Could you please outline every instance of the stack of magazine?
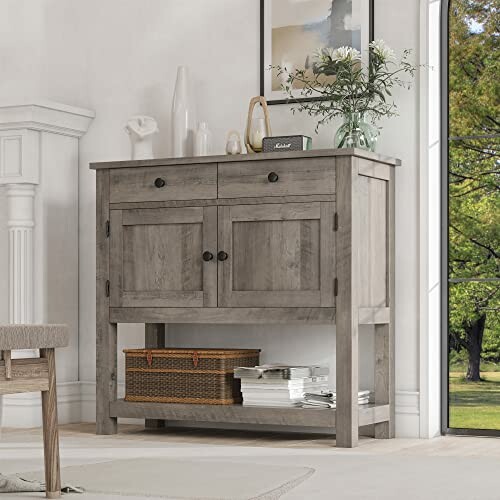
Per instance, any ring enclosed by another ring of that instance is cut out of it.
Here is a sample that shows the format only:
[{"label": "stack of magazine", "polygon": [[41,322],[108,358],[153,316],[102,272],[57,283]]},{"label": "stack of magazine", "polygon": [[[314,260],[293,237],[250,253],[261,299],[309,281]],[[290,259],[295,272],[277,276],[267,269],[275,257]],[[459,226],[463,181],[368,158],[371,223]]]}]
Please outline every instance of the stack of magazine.
[{"label": "stack of magazine", "polygon": [[[336,408],[336,392],[321,391],[317,392],[305,392],[301,405],[304,408]],[[358,404],[368,404],[370,396],[370,391],[368,390],[358,391]]]},{"label": "stack of magazine", "polygon": [[328,367],[314,366],[293,366],[281,365],[264,365],[253,367],[236,368],[233,375],[241,380],[241,390],[243,397],[243,406],[252,406],[296,407],[301,405],[305,393],[328,391]]}]

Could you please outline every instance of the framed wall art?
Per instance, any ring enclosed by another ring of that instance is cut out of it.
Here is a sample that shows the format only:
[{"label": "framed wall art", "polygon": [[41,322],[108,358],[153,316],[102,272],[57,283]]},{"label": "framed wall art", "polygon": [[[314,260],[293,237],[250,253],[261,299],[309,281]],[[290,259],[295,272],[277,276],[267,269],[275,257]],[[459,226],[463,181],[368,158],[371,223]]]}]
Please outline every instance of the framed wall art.
[{"label": "framed wall art", "polygon": [[284,73],[279,78],[277,70],[271,67],[278,66],[285,67],[289,73],[301,68],[312,72],[314,54],[321,48],[337,48],[343,46],[352,46],[361,52],[364,57],[368,57],[368,45],[373,39],[374,0],[260,0],[260,39],[261,43],[260,64],[260,91],[269,104],[281,104],[289,102],[286,95],[281,89],[281,85],[288,76]]}]

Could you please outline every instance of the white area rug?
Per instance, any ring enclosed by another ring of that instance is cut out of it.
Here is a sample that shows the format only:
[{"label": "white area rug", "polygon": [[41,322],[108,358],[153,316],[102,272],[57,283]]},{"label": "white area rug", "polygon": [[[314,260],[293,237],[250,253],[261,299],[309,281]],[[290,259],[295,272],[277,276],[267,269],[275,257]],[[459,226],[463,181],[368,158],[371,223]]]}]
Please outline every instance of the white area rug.
[{"label": "white area rug", "polygon": [[[272,485],[275,489],[288,482],[289,491],[285,493],[268,491],[269,497],[284,500],[500,500],[500,439],[446,436],[430,440],[406,439],[383,440],[363,439],[359,448],[351,449],[334,448],[332,438],[313,440],[306,436],[277,435],[202,431],[193,432],[171,431],[164,433],[143,432],[139,427],[123,426],[121,436],[94,436],[94,427],[81,424],[61,432],[61,458],[63,465],[63,480],[90,488],[93,484],[92,470],[108,491],[110,483],[119,492],[124,483],[117,470],[113,477],[107,477],[107,463],[122,459],[129,464],[123,468],[125,480],[132,483],[134,491],[144,488],[138,495],[111,493],[93,493],[65,495],[62,500],[153,500],[145,495],[152,490],[136,480],[137,467],[145,461],[160,464],[160,471],[150,475],[165,488],[172,482],[183,487],[191,487],[183,473],[169,474],[174,470],[172,463],[189,462],[198,468],[188,479],[203,482],[213,473],[209,485],[202,493],[202,498],[214,498],[219,484],[227,472],[232,478],[237,472],[242,478],[236,496],[237,500],[254,497],[262,492],[249,489],[260,485],[260,471],[285,468],[293,471],[314,469],[314,473],[304,478],[297,474],[297,484],[288,476]],[[27,477],[27,471],[40,471],[30,477],[43,477],[43,450],[40,430],[3,432],[0,441],[0,471],[5,474],[17,473]],[[0,500],[32,500],[45,498],[41,493],[0,494]],[[182,489],[176,500],[185,500],[191,490]],[[219,471],[220,463],[229,464],[233,468]],[[162,497],[172,500],[168,490],[163,490]],[[67,476],[65,471],[76,471],[76,475]],[[90,471],[80,476],[81,469]],[[212,464],[216,464],[217,470],[213,472]]]},{"label": "white area rug", "polygon": [[[87,495],[72,494],[63,496],[69,500],[117,500],[129,498],[148,500],[158,498],[173,500],[430,500],[500,500],[498,481],[500,462],[498,458],[481,457],[407,456],[403,455],[379,456],[350,452],[322,451],[318,453],[286,450],[284,454],[263,457],[262,449],[240,448],[241,455],[223,459],[218,457],[198,459],[178,458],[140,458],[66,467],[62,470],[62,481],[87,488]],[[0,495],[0,500],[11,498],[15,500],[42,498],[40,494]],[[30,478],[40,478],[42,472],[21,474]]]},{"label": "white area rug", "polygon": [[[278,499],[308,478],[314,473],[314,469],[305,467],[265,465],[252,463],[225,462],[213,460],[180,460],[157,458],[144,458],[128,460],[117,460],[103,463],[64,467],[61,474],[64,483],[81,486],[88,492],[115,495],[160,498],[174,500],[273,500]],[[29,473],[22,476],[30,478],[39,478],[40,473]],[[76,500],[78,496],[72,496]]]}]

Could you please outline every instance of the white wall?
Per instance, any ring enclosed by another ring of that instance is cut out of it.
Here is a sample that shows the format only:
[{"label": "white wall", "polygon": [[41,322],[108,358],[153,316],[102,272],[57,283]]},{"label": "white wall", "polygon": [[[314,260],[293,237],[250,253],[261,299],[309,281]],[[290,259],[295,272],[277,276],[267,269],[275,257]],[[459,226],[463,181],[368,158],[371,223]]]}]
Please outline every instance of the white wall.
[{"label": "white wall", "polygon": [[0,101],[21,101],[25,99],[32,99],[44,93],[42,88],[43,74],[43,68],[45,60],[45,40],[44,3],[31,0],[3,0],[0,4]]},{"label": "white wall", "polygon": [[[45,28],[43,20],[43,3],[26,0],[3,0],[0,4],[0,103],[22,101],[41,95],[42,70],[44,57],[44,44]],[[5,263],[0,269],[0,323],[8,323],[8,270],[6,265],[8,261],[7,204],[7,200],[5,195],[6,187],[0,187],[0,262]]]},{"label": "white wall", "polygon": [[[259,93],[259,0],[247,0],[150,0],[143,2],[128,0],[44,0],[22,0],[22,4],[43,5],[45,33],[45,53],[43,79],[39,87],[46,90],[49,99],[95,110],[97,115],[92,127],[81,141],[79,186],[80,232],[79,264],[80,296],[80,381],[95,381],[95,220],[95,174],[88,169],[88,162],[129,158],[129,144],[123,126],[129,116],[139,113],[150,114],[158,120],[161,133],[157,137],[155,149],[157,157],[169,154],[169,122],[176,67],[182,64],[190,66],[195,84],[199,119],[207,120],[214,136],[216,152],[222,153],[226,132],[234,127],[243,132],[249,98]],[[396,347],[397,431],[399,435],[419,435],[419,207],[419,90],[398,90],[395,97],[400,104],[400,117],[385,122],[378,149],[382,153],[401,158],[403,163],[396,176],[397,229],[396,240]],[[249,346],[263,348],[263,361],[277,360],[293,362],[328,362],[334,371],[334,338],[332,330],[326,327],[199,326],[175,325],[169,328],[169,342],[173,345]],[[375,0],[375,37],[384,39],[397,50],[411,47],[418,62],[420,42],[419,0],[395,0]],[[313,136],[314,148],[330,147],[336,124],[324,128],[318,136],[314,135],[314,120],[291,114],[286,106],[271,107],[273,133],[305,133]],[[142,326],[129,325],[120,328],[120,347],[141,345]],[[362,385],[370,385],[373,364],[370,356],[365,356],[361,377]],[[362,347],[369,353],[372,347],[371,331],[367,327],[361,334]]]}]

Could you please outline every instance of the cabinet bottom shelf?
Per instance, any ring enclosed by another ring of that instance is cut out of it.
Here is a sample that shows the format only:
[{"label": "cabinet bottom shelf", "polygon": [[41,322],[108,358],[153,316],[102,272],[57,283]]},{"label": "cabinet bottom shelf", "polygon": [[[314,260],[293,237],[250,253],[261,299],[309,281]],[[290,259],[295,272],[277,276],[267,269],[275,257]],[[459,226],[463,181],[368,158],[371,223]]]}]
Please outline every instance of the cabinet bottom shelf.
[{"label": "cabinet bottom shelf", "polygon": [[[336,409],[312,409],[268,407],[247,407],[240,405],[211,405],[127,402],[121,399],[110,404],[110,417],[156,419],[179,421],[188,421],[257,424],[320,427],[336,427]],[[390,410],[389,405],[380,405],[371,404],[359,406],[359,427],[389,420]]]}]

